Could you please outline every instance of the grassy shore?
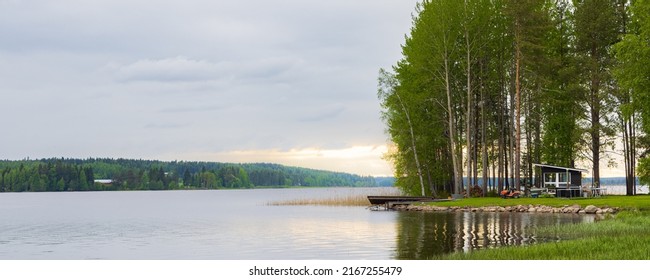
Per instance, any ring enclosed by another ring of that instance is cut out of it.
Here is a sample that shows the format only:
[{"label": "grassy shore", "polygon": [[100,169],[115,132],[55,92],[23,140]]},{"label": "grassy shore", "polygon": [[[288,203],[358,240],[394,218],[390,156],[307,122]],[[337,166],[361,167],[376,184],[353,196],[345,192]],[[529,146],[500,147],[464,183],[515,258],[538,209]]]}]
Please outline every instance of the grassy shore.
[{"label": "grassy shore", "polygon": [[549,238],[554,239],[558,237],[563,241],[536,244],[528,246],[499,248],[473,251],[469,253],[457,253],[441,256],[441,259],[462,260],[469,259],[482,260],[617,260],[650,259],[650,196],[645,195],[631,197],[623,196],[609,196],[601,198],[585,199],[530,198],[512,199],[488,198],[475,198],[446,202],[440,202],[433,204],[439,206],[468,206],[472,207],[491,206],[508,206],[524,204],[558,206],[578,204],[582,206],[593,205],[600,207],[619,207],[624,210],[615,216],[611,216],[604,220],[595,223],[551,226],[535,229],[535,235],[541,238]]},{"label": "grassy shore", "polygon": [[579,205],[582,207],[593,205],[599,207],[618,207],[624,210],[631,210],[650,211],[650,195],[628,196],[620,196],[614,195],[595,198],[575,198],[571,199],[553,198],[521,198],[505,199],[492,197],[463,199],[451,201],[446,201],[431,203],[427,203],[427,205],[444,206],[449,207],[454,206],[458,206],[462,207],[467,206],[472,207],[495,206],[536,205],[543,205],[555,207],[559,207],[567,205]]},{"label": "grassy shore", "polygon": [[[425,203],[429,205],[451,207],[455,206],[462,207],[505,206],[528,205],[543,205],[555,207],[574,205],[586,206],[593,205],[601,208],[606,207],[617,207],[623,210],[614,216],[609,216],[604,220],[594,223],[564,225],[536,228],[534,233],[538,238],[554,240],[558,238],[563,241],[542,243],[526,246],[515,246],[471,251],[470,253],[457,253],[439,256],[440,259],[457,260],[611,260],[632,260],[637,259],[650,260],[650,195],[630,196],[608,196],[596,198],[576,198],[572,199],[552,198],[525,198],[513,199],[491,198],[475,198],[429,203]],[[369,206],[366,194],[337,194],[330,197],[314,199],[296,199],[283,201],[271,202],[268,205],[314,205],[337,206]],[[395,193],[382,193],[376,195],[395,195]]]}]

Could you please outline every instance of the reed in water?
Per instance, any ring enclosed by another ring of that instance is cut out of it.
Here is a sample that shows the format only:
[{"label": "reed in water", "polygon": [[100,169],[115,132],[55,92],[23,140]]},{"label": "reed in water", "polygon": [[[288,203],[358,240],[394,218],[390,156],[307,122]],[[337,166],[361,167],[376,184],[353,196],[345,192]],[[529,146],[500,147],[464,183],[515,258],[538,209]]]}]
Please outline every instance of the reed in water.
[{"label": "reed in water", "polygon": [[336,194],[328,197],[316,198],[302,198],[280,201],[273,201],[268,203],[268,205],[275,206],[297,206],[306,205],[329,206],[371,206],[367,198],[368,195],[400,195],[399,189],[393,188],[378,188],[377,191],[373,191],[372,193],[365,193],[361,194],[357,193],[351,194]]}]

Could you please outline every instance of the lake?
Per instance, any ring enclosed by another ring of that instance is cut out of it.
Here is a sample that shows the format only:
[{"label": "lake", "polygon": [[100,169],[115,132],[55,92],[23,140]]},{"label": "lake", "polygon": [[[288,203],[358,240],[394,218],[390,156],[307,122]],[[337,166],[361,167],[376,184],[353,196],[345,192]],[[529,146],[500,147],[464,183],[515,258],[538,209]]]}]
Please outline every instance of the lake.
[{"label": "lake", "polygon": [[529,232],[532,227],[565,223],[594,222],[594,215],[505,213],[425,213],[386,211],[371,211],[363,207],[317,206],[269,206],[269,202],[297,199],[339,197],[350,195],[386,193],[383,188],[302,188],[296,189],[220,190],[101,192],[18,193],[0,193],[0,259],[146,259],[267,260],[296,259],[300,260],[321,259],[329,260],[344,259],[427,259],[440,254],[509,245],[529,244],[540,241]]},{"label": "lake", "polygon": [[[607,188],[607,194],[616,195],[625,195],[626,193],[626,186],[624,185],[604,185],[602,186]],[[648,186],[642,185],[637,185],[636,188],[636,193],[639,194],[649,194],[650,190]]]}]

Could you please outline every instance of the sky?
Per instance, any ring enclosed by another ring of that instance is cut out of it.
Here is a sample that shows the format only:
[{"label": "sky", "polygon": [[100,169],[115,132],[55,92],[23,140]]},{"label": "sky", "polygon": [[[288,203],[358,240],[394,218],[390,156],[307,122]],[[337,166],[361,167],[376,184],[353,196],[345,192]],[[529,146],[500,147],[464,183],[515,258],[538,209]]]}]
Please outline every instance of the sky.
[{"label": "sky", "polygon": [[[266,162],[374,176],[393,175],[392,165],[383,158],[390,146],[380,114],[381,108],[376,94],[378,69],[392,67],[401,57],[401,45],[410,29],[417,0],[250,0],[246,1],[206,0],[57,0],[0,0],[0,159],[32,159],[56,157],[80,158],[99,157],[168,160],[232,162]],[[622,165],[611,168],[602,163],[600,172],[605,176],[623,176]]]},{"label": "sky", "polygon": [[416,0],[250,0],[246,1],[202,0],[164,1],[134,0],[0,0],[0,159],[67,157],[80,158],[97,157],[226,162],[267,162],[367,175],[392,175],[391,164],[383,159],[388,143],[376,93],[378,69],[392,67],[401,57],[401,45],[410,28]]}]

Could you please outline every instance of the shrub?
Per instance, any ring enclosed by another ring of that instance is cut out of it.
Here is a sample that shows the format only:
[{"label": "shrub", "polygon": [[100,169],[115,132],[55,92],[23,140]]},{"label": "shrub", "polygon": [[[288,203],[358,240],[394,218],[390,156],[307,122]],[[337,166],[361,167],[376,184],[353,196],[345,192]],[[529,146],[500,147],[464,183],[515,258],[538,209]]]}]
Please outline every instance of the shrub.
[{"label": "shrub", "polygon": [[[483,197],[483,191],[481,187],[477,185],[476,185],[470,189],[470,197]],[[461,192],[462,195],[467,197],[466,192],[466,190],[462,191],[464,192]]]},{"label": "shrub", "polygon": [[450,197],[450,195],[448,191],[446,190],[441,190],[437,192],[437,198],[441,198],[445,199],[449,197]]}]

